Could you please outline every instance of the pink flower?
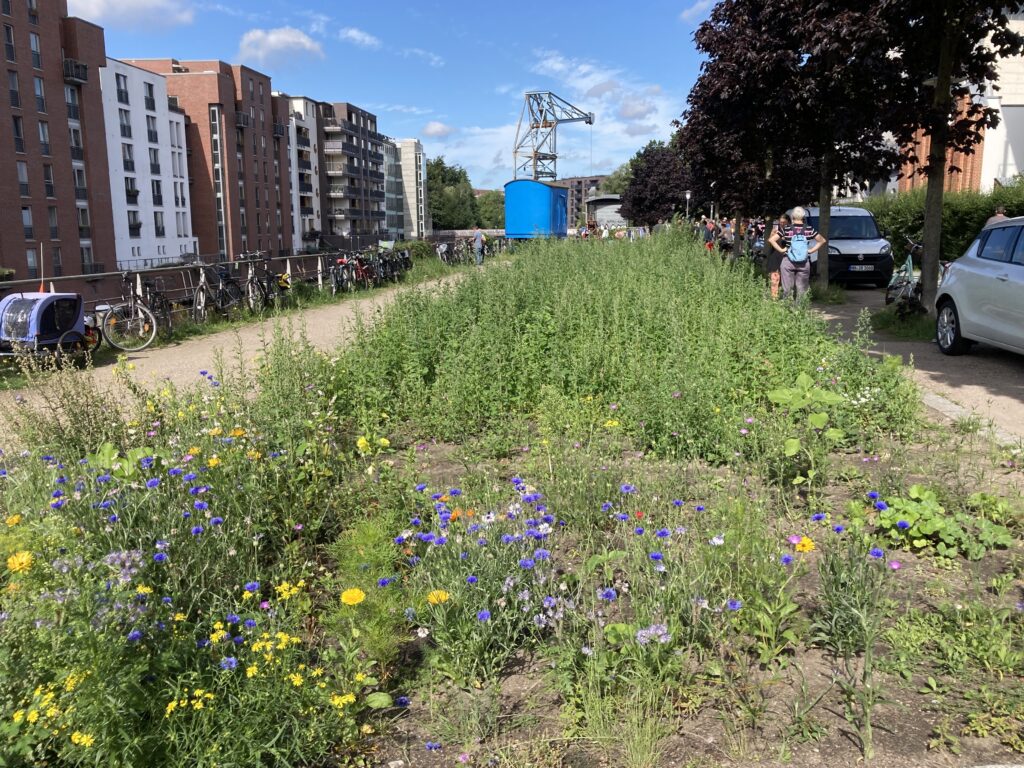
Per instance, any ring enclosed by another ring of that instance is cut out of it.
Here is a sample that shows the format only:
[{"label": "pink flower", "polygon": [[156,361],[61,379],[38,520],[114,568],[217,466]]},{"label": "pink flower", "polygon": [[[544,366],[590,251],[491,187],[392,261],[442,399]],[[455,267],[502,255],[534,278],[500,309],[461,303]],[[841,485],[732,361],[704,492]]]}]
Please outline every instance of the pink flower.
[{"label": "pink flower", "polygon": [[894,560],[889,562],[889,568],[895,571],[898,570],[903,566],[899,561]]},{"label": "pink flower", "polygon": [[259,606],[261,610],[268,610],[270,609],[270,605],[269,601],[262,601]]},{"label": "pink flower", "polygon": [[464,752],[457,756],[457,760],[461,763],[468,763],[471,758],[469,754]]},{"label": "pink flower", "polygon": [[749,434],[749,430],[745,428],[741,428],[739,431],[740,434],[745,436],[745,435]]},{"label": "pink flower", "polygon": [[753,424],[755,420],[753,417],[747,417],[744,421],[748,424]]},{"label": "pink flower", "polygon": [[681,396],[681,392],[679,391],[674,391],[671,396],[676,399],[680,398]]},{"label": "pink flower", "polygon": [[613,403],[609,405],[610,410],[614,411],[618,409],[619,405],[617,403]]},{"label": "pink flower", "polygon": [[803,537],[799,534],[795,534],[788,537],[788,542],[793,545],[799,544]]}]

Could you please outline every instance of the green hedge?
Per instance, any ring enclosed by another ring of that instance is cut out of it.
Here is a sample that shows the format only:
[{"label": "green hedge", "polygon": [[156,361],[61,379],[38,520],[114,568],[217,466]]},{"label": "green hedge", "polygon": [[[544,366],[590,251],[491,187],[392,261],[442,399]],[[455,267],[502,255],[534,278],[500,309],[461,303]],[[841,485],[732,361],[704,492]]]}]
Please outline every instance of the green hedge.
[{"label": "green hedge", "polygon": [[[998,206],[1003,205],[1009,217],[1024,215],[1024,180],[1019,179],[1014,184],[999,188],[988,194],[973,192],[945,193],[943,205],[942,260],[954,260],[962,254]],[[881,228],[885,230],[897,253],[905,253],[906,235],[917,241],[922,240],[924,217],[925,187],[905,193],[872,198],[859,205],[874,214]]]},{"label": "green hedge", "polygon": [[399,248],[407,248],[414,262],[431,258],[436,258],[436,253],[433,244],[427,241],[417,240],[411,240],[395,244]]}]

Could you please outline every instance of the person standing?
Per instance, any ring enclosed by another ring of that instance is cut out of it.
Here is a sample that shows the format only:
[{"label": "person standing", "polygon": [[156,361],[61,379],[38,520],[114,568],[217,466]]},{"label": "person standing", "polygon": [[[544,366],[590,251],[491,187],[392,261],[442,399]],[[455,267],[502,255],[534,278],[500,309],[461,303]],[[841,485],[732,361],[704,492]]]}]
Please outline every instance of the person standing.
[{"label": "person standing", "polygon": [[995,210],[994,215],[988,218],[985,223],[986,226],[993,223],[1007,219],[1004,206],[998,206]]},{"label": "person standing", "polygon": [[709,218],[705,220],[705,224],[703,232],[703,240],[705,248],[710,252],[714,250],[716,235],[715,225],[712,219]]},{"label": "person standing", "polygon": [[[787,298],[792,290],[797,300],[801,299],[809,290],[810,280],[811,256],[824,246],[826,241],[813,227],[806,223],[807,212],[804,208],[797,206],[791,212],[791,224],[780,228],[773,232],[769,242],[776,251],[785,256],[781,260],[780,278],[783,298]],[[780,245],[780,240],[788,241],[788,247],[784,248]]]},{"label": "person standing", "polygon": [[[773,299],[779,299],[780,283],[780,273],[783,256],[790,243],[780,236],[782,251],[770,246],[766,261],[766,269],[768,274],[770,291]],[[788,214],[781,214],[773,228],[772,236],[791,224],[791,220]],[[769,246],[771,241],[769,237]]]},{"label": "person standing", "polygon": [[476,266],[482,266],[483,262],[483,245],[484,241],[483,234],[478,226],[474,226],[473,243]]}]

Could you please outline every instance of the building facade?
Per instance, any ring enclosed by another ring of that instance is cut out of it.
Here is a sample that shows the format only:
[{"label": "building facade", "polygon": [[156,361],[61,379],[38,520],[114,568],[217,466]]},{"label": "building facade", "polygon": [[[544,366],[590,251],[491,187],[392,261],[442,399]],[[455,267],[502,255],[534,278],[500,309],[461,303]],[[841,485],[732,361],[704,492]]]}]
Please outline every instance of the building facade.
[{"label": "building facade", "polygon": [[129,60],[128,63],[166,77],[168,93],[187,116],[186,135],[192,227],[200,253],[226,260],[254,250],[286,256],[293,253],[291,180],[288,171],[288,100],[272,96],[270,77],[245,66],[231,65],[221,61],[180,61],[173,59]]},{"label": "building facade", "polygon": [[400,240],[405,238],[404,195],[404,188],[402,176],[401,150],[393,139],[385,138],[383,142],[385,161],[385,228],[390,239]]},{"label": "building facade", "polygon": [[110,58],[99,73],[103,100],[114,229],[116,263],[118,269],[138,269],[179,261],[183,255],[197,252],[197,240],[192,236],[185,141],[185,116],[179,107],[169,104],[165,77]]},{"label": "building facade", "polygon": [[397,141],[401,162],[401,178],[403,190],[403,205],[404,231],[407,238],[423,238],[433,233],[427,198],[426,173],[426,159],[421,142],[415,139],[405,139]]},{"label": "building facade", "polygon": [[383,145],[384,137],[378,133],[376,116],[350,103],[321,104],[321,119],[324,131],[323,160],[321,167],[321,190],[327,194],[323,212],[324,222],[324,239],[386,234],[385,183]]},{"label": "building facade", "polygon": [[4,42],[3,64],[9,94],[0,100],[0,266],[13,271],[13,279],[98,273],[113,267],[114,241],[103,110],[99,73],[106,61],[103,29],[78,18],[68,18],[66,0],[1,0],[0,17]]},{"label": "building facade", "polygon": [[591,194],[591,188],[598,190],[608,176],[603,175],[599,176],[579,177],[569,177],[551,182],[553,185],[565,187],[569,189],[567,214],[570,227],[586,220],[587,216],[586,200]]},{"label": "building facade", "polygon": [[320,105],[316,101],[303,97],[292,97],[285,94],[275,94],[275,97],[285,99],[288,112],[288,165],[291,189],[293,244],[295,252],[316,248],[322,228],[322,199],[320,183],[320,173],[322,133],[320,126]]}]

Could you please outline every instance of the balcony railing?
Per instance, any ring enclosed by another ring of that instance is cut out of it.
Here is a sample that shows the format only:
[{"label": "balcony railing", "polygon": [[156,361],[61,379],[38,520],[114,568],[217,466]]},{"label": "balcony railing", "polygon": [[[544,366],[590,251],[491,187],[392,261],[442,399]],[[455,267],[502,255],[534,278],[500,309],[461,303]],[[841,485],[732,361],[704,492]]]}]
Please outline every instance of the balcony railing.
[{"label": "balcony railing", "polygon": [[154,163],[150,163],[151,174],[156,175],[161,175],[161,165],[158,163]]},{"label": "balcony railing", "polygon": [[55,226],[51,226],[49,229],[50,239],[55,240],[61,239],[59,237],[59,228]]},{"label": "balcony railing", "polygon": [[104,263],[89,261],[81,261],[81,273],[84,275],[101,274],[106,271]]},{"label": "balcony railing", "polygon": [[15,136],[14,139],[15,148],[16,152],[20,153],[24,153],[25,149],[24,138],[22,137]]},{"label": "balcony railing", "polygon": [[90,239],[91,237],[91,227],[87,226],[81,226],[81,224],[78,228],[79,234],[79,238],[83,240]]},{"label": "balcony railing", "polygon": [[66,58],[63,61],[63,74],[65,82],[71,84],[86,84],[88,81],[88,65],[80,62],[74,59]]},{"label": "balcony railing", "polygon": [[301,207],[300,212],[302,216],[314,216],[314,208],[310,207]]},{"label": "balcony railing", "polygon": [[75,186],[75,196],[76,200],[83,201],[88,200],[88,191],[86,187]]},{"label": "balcony railing", "polygon": [[144,99],[145,109],[149,111],[156,111],[155,98],[147,95]]},{"label": "balcony railing", "polygon": [[165,236],[165,231],[166,231],[164,226],[155,226],[155,236],[161,238]]},{"label": "balcony railing", "polygon": [[312,171],[312,165],[311,161],[307,160],[301,160],[301,159],[297,161],[297,167],[302,170],[308,171]]},{"label": "balcony railing", "polygon": [[135,173],[135,164],[133,159],[123,159],[123,167],[126,172]]},{"label": "balcony railing", "polygon": [[54,277],[59,277],[63,276],[63,269],[61,264],[57,263],[51,265],[51,275]]},{"label": "balcony railing", "polygon": [[20,195],[26,197],[30,195],[30,188],[28,182],[19,182],[19,187]]},{"label": "balcony railing", "polygon": [[36,110],[41,113],[45,113],[46,109],[45,98],[37,95],[35,98],[36,100]]},{"label": "balcony railing", "polygon": [[40,151],[42,155],[50,156],[51,152],[51,146],[49,142],[45,142],[41,141],[40,144]]},{"label": "balcony railing", "polygon": [[273,135],[278,137],[282,137],[287,135],[287,127],[283,124],[278,123],[274,123],[273,128]]},{"label": "balcony railing", "polygon": [[250,118],[248,114],[240,111],[236,111],[235,116],[235,123],[236,127],[247,128],[250,126]]},{"label": "balcony railing", "polygon": [[129,234],[131,238],[139,238],[141,235],[142,222],[129,222],[128,226]]},{"label": "balcony railing", "polygon": [[126,190],[126,199],[129,205],[137,205],[139,197],[139,189],[132,189],[130,190]]},{"label": "balcony railing", "polygon": [[311,145],[310,139],[307,137],[299,135],[296,140],[297,145],[303,147],[309,148]]},{"label": "balcony railing", "polygon": [[305,193],[312,194],[313,190],[312,184],[300,182],[298,186],[300,193]]},{"label": "balcony railing", "polygon": [[128,124],[120,124],[120,135],[124,138],[132,138],[132,133],[131,126]]},{"label": "balcony railing", "polygon": [[69,120],[80,120],[80,108],[78,104],[66,104],[68,117]]},{"label": "balcony railing", "polygon": [[153,206],[163,206],[163,199],[162,194],[153,194]]},{"label": "balcony railing", "polygon": [[34,240],[34,229],[32,225],[28,225],[23,227],[24,235],[24,240]]},{"label": "balcony railing", "polygon": [[21,106],[20,91],[13,89],[9,89],[10,101],[10,106],[13,108],[20,108]]},{"label": "balcony railing", "polygon": [[119,88],[117,91],[117,99],[119,103],[126,105],[130,105],[129,98],[129,94],[128,90]]},{"label": "balcony railing", "polygon": [[34,267],[30,266],[27,270],[28,279],[39,279],[39,271],[38,267]]},{"label": "balcony railing", "polygon": [[45,196],[49,198],[55,197],[55,189],[53,181],[48,181],[44,182],[44,186]]},{"label": "balcony railing", "polygon": [[147,129],[148,142],[153,143],[159,143],[159,138],[157,130]]}]

